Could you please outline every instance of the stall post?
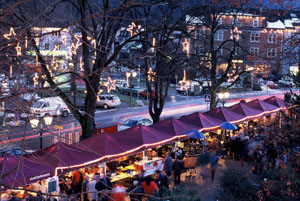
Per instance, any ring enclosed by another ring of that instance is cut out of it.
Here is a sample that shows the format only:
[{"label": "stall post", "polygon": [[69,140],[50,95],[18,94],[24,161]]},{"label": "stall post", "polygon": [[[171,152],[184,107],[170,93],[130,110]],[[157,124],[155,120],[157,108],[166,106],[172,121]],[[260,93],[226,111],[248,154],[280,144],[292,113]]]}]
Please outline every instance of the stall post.
[{"label": "stall post", "polygon": [[104,174],[106,178],[106,162],[104,162]]},{"label": "stall post", "polygon": [[141,152],[143,153],[143,157],[142,164],[144,170],[145,160],[145,151]]},{"label": "stall post", "polygon": [[175,146],[174,144],[175,150],[175,161],[177,158],[177,141],[175,141]]},{"label": "stall post", "polygon": [[281,122],[282,124],[281,120],[282,122],[281,115],[281,110],[279,113],[279,128],[281,128]]}]

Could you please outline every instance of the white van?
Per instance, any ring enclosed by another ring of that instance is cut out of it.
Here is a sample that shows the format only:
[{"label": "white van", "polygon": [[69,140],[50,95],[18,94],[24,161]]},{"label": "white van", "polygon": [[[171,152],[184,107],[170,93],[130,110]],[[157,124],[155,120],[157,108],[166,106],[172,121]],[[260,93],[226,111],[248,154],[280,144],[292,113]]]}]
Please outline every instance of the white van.
[{"label": "white van", "polygon": [[49,98],[44,98],[40,99],[32,105],[31,110],[31,114],[35,116],[42,117],[46,116],[44,115],[49,115],[53,116],[57,115],[61,115],[64,117],[69,116],[67,115],[71,112],[70,111],[67,106],[60,97],[47,97]]}]

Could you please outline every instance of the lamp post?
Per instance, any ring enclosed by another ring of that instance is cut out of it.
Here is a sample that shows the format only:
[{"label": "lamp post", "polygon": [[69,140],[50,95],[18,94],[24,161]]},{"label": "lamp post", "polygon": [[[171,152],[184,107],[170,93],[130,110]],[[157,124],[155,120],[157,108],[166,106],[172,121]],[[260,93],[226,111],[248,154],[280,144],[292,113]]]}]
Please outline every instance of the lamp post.
[{"label": "lamp post", "polygon": [[220,92],[219,94],[218,92],[218,97],[221,101],[223,106],[224,107],[226,100],[229,98],[230,94],[229,92]]},{"label": "lamp post", "polygon": [[[43,126],[43,122],[39,120],[41,119],[35,118],[34,118],[30,120],[30,123],[33,130],[37,129],[38,128],[40,129],[39,133],[40,141],[40,149],[44,148],[43,147],[43,133],[44,131]],[[53,118],[52,116],[48,115],[43,117],[44,121],[44,123],[48,128],[51,125]]]},{"label": "lamp post", "polygon": [[136,77],[137,73],[134,71],[130,72],[126,72],[127,84],[127,85],[130,89],[130,108],[132,105],[132,87],[133,89],[132,84],[132,79]]}]

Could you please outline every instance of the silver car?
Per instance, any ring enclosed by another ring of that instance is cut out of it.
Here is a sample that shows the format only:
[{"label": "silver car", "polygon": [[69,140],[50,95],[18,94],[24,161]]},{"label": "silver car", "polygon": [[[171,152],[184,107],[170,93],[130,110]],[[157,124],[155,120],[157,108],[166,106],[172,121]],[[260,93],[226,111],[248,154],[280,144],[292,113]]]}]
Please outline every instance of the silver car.
[{"label": "silver car", "polygon": [[107,94],[109,95],[99,95],[97,99],[97,106],[104,107],[102,108],[106,109],[118,106],[122,103],[121,102],[118,96]]}]

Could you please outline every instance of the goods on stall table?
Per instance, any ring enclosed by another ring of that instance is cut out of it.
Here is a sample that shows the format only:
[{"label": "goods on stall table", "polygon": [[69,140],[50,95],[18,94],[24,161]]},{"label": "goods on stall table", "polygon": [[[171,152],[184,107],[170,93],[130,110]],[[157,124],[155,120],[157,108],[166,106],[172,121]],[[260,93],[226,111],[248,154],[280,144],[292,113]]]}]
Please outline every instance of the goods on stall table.
[{"label": "goods on stall table", "polygon": [[143,161],[135,162],[134,167],[135,165],[136,170],[140,171],[144,170],[145,171],[144,176],[147,176],[153,174],[158,170],[162,170],[163,169],[163,165],[162,158],[156,157],[151,160],[145,160]]}]

